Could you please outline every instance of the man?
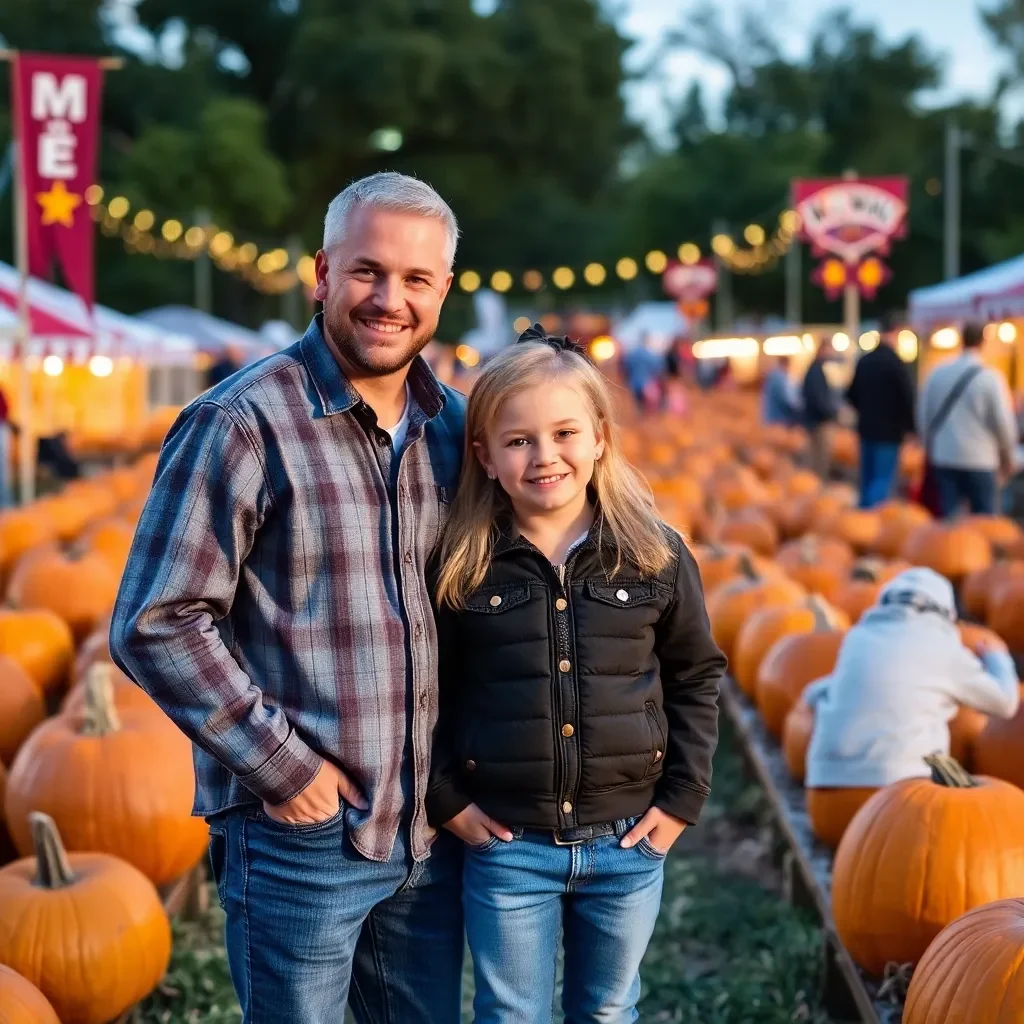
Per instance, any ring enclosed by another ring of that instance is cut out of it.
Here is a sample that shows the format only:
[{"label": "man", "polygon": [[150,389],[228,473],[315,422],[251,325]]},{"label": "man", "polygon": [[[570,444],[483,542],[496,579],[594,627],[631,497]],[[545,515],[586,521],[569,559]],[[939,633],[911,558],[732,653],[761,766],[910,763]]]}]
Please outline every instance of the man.
[{"label": "man", "polygon": [[926,381],[919,401],[918,426],[935,477],[941,514],[947,518],[954,516],[964,501],[973,513],[993,514],[997,509],[998,473],[1008,476],[1014,470],[1017,430],[1014,409],[1006,382],[1000,374],[984,365],[979,353],[984,339],[981,325],[967,323],[962,331],[963,351],[962,356],[936,368]]},{"label": "man", "polygon": [[858,359],[853,378],[845,396],[847,403],[857,412],[860,447],[860,508],[869,509],[890,498],[897,474],[900,446],[905,436],[915,430],[915,403],[913,382],[908,368],[896,351],[897,336],[895,318],[887,315],[882,322],[878,347]]},{"label": "man", "polygon": [[762,420],[765,425],[779,425],[790,426],[799,422],[800,400],[793,382],[789,376],[790,359],[786,356],[777,356],[773,361],[764,379],[762,390]]},{"label": "man", "polygon": [[808,430],[810,445],[810,467],[824,479],[830,476],[831,457],[830,451],[832,426],[838,417],[839,403],[824,373],[824,363],[832,357],[831,343],[823,340],[818,347],[804,377],[801,393],[805,426]]},{"label": "man", "polygon": [[227,913],[226,936],[231,973],[247,1024],[341,1024],[347,998],[358,1021],[376,1024],[454,1024],[459,1018],[463,932],[460,905],[461,847],[451,834],[434,835],[423,810],[436,708],[436,634],[424,577],[425,560],[439,535],[459,472],[465,409],[462,396],[438,383],[418,354],[431,339],[450,284],[458,231],[452,211],[427,184],[390,172],[354,182],[331,203],[316,264],[316,297],[324,307],[298,343],[245,369],[193,401],[168,435],[116,604],[110,637],[113,656],[194,742],[197,780],[195,812],[208,817],[217,890]]}]

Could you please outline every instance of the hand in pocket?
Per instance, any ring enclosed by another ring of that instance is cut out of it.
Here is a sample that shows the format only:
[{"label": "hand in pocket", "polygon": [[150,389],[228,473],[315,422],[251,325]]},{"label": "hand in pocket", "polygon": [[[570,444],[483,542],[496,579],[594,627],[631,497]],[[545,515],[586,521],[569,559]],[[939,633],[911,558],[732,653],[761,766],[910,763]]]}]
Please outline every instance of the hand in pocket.
[{"label": "hand in pocket", "polygon": [[469,846],[481,846],[493,836],[507,842],[513,840],[513,834],[507,827],[495,821],[488,816],[475,804],[471,804],[443,826]]}]

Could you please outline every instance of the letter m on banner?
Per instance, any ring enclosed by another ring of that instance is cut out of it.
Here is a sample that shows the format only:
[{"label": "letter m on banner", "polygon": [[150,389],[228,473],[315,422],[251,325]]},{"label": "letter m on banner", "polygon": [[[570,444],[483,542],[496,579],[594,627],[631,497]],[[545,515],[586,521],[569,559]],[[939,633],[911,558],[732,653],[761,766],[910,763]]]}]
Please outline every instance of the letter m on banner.
[{"label": "letter m on banner", "polygon": [[14,119],[21,187],[18,200],[23,206],[27,234],[29,270],[33,275],[47,277],[56,260],[66,283],[91,309],[94,287],[93,222],[84,191],[95,182],[99,131],[102,71],[98,60],[40,54],[18,53],[13,63]]}]

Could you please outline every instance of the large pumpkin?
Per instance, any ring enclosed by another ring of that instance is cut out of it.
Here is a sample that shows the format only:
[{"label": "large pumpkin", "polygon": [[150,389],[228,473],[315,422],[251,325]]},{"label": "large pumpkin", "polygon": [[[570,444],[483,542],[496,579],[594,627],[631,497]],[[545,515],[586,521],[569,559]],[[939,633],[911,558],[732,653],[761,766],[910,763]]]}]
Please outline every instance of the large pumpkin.
[{"label": "large pumpkin", "polygon": [[756,508],[740,510],[727,514],[718,526],[718,540],[723,543],[730,543],[745,546],[762,556],[771,556],[777,550],[779,543],[778,531],[774,522]]},{"label": "large pumpkin", "polygon": [[809,632],[817,628],[829,628],[834,624],[848,629],[849,623],[845,615],[828,606],[819,596],[812,595],[799,604],[772,606],[755,611],[742,625],[737,635],[732,658],[732,672],[741,689],[751,697],[755,693],[758,671],[769,650],[783,637]]},{"label": "large pumpkin", "polygon": [[78,542],[80,549],[94,553],[105,559],[119,579],[123,575],[134,536],[135,527],[125,519],[111,518],[99,522],[87,529]]},{"label": "large pumpkin", "polygon": [[907,538],[902,549],[902,557],[913,564],[931,568],[956,584],[969,573],[989,566],[993,559],[992,546],[985,536],[975,528],[956,521],[949,523],[933,523],[914,529]]},{"label": "large pumpkin", "polygon": [[0,609],[0,655],[8,656],[19,663],[46,694],[59,692],[66,686],[74,654],[74,638],[68,625],[58,615],[46,610],[17,611],[9,609]]},{"label": "large pumpkin", "polygon": [[757,676],[755,695],[757,705],[766,728],[775,736],[780,736],[787,715],[808,685],[818,679],[829,675],[833,670],[847,629],[844,624],[845,616],[839,617],[834,612],[821,618],[813,631],[782,638],[771,648],[761,663]]},{"label": "large pumpkin", "polygon": [[1021,690],[1022,703],[1015,716],[1008,720],[992,716],[987,718],[983,727],[974,735],[970,746],[973,770],[1010,782],[1024,791],[1024,686]]},{"label": "large pumpkin", "polygon": [[961,582],[959,595],[961,604],[965,612],[970,618],[983,622],[987,620],[990,595],[1005,582],[1013,578],[1024,576],[1024,560],[999,560],[985,568],[973,571],[965,575]]},{"label": "large pumpkin", "polygon": [[884,503],[876,509],[880,520],[880,526],[872,544],[871,552],[883,558],[892,559],[898,557],[901,553],[908,537],[916,528],[932,521],[930,513],[920,505],[895,501]]},{"label": "large pumpkin", "polygon": [[756,610],[767,607],[793,604],[805,595],[804,589],[797,583],[784,577],[764,577],[759,575],[749,563],[744,563],[743,575],[718,587],[708,598],[707,608],[714,639],[728,658],[732,656],[736,638],[741,627]]},{"label": "large pumpkin", "polygon": [[843,508],[822,521],[818,526],[822,533],[842,540],[860,553],[865,553],[871,549],[881,529],[882,521],[877,511],[857,508]]},{"label": "large pumpkin", "polygon": [[[94,665],[107,673],[111,688],[111,695],[117,712],[121,714],[138,711],[152,713],[162,717],[163,721],[168,725],[172,724],[159,706],[146,692],[112,664],[97,661]],[[83,714],[89,701],[89,672],[94,670],[91,665],[89,670],[69,690],[62,700],[60,707],[60,714]]]},{"label": "large pumpkin", "polygon": [[798,582],[810,592],[820,594],[830,601],[854,561],[853,551],[848,544],[837,538],[808,535],[798,540],[790,541],[783,545],[776,558],[776,562],[790,577]]},{"label": "large pumpkin", "polygon": [[23,609],[43,609],[53,612],[66,622],[77,640],[83,640],[113,608],[119,586],[119,575],[102,556],[89,552],[73,558],[53,549],[21,562],[15,569],[8,587],[8,598],[17,607]]},{"label": "large pumpkin", "polygon": [[984,535],[996,551],[1004,551],[1022,540],[1022,530],[1013,519],[999,515],[991,515],[973,514],[966,517],[965,523]]},{"label": "large pumpkin", "polygon": [[27,854],[32,842],[29,815],[32,810],[43,810],[54,818],[70,850],[103,852],[118,856],[142,871],[157,886],[182,877],[203,855],[209,835],[203,820],[190,815],[195,790],[191,744],[167,719],[148,711],[116,709],[109,670],[96,665],[87,680],[88,692],[83,708],[46,721],[30,736],[17,755],[9,773],[6,801],[8,828],[19,851]]},{"label": "large pumpkin", "polygon": [[0,763],[10,764],[16,752],[28,736],[46,716],[46,707],[43,695],[37,684],[19,664],[8,656],[0,655]]},{"label": "large pumpkin", "polygon": [[0,869],[0,960],[40,989],[53,1006],[62,1024],[107,1024],[149,994],[159,982],[168,966],[171,948],[170,925],[153,884],[133,866],[104,853],[66,853],[51,817],[33,812],[31,826],[35,854]]},{"label": "large pumpkin", "polygon": [[832,598],[832,603],[846,614],[853,623],[858,622],[865,612],[876,604],[882,589],[887,582],[906,569],[910,568],[909,564],[901,561],[886,562],[872,558],[864,558],[855,563],[850,573],[836,588]]},{"label": "large pumpkin", "polygon": [[935,756],[928,758],[933,777],[907,779],[878,791],[855,815],[838,846],[832,873],[833,915],[838,935],[854,960],[870,974],[881,975],[888,963],[916,963],[941,930],[969,909],[1024,892],[1024,793],[1002,780],[970,776],[950,758]]},{"label": "large pumpkin", "polygon": [[972,909],[944,928],[929,946],[913,974],[907,995],[902,1020],[903,1024],[1019,1024],[1024,1018],[1024,898],[1001,900]]},{"label": "large pumpkin", "polygon": [[724,545],[717,543],[696,546],[693,552],[700,571],[705,594],[709,596],[721,585],[745,573],[751,568],[758,576],[779,575],[780,571],[775,568],[773,563],[758,557],[748,548],[737,545]]},{"label": "large pumpkin", "polygon": [[5,577],[21,557],[31,550],[52,542],[55,538],[55,533],[51,524],[43,517],[37,514],[35,508],[30,507],[0,511],[0,573]]},{"label": "large pumpkin", "polygon": [[0,964],[0,1024],[61,1024],[52,1005],[40,991],[26,979],[10,968]]},{"label": "large pumpkin", "polygon": [[1024,652],[1024,576],[1013,575],[993,585],[989,591],[987,606],[986,625],[1002,639],[1013,652]]},{"label": "large pumpkin", "polygon": [[813,732],[815,717],[813,708],[801,697],[787,714],[782,731],[782,749],[788,772],[796,782],[803,783],[806,775],[806,758]]}]

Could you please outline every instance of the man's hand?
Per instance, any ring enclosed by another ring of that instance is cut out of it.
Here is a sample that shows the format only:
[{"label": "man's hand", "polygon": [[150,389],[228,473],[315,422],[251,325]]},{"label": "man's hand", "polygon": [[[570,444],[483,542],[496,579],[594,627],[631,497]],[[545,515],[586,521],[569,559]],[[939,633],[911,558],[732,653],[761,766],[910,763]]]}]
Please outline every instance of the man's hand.
[{"label": "man's hand", "polygon": [[649,843],[660,853],[667,853],[688,825],[657,807],[652,807],[621,841],[620,846],[628,848],[633,846],[646,836]]},{"label": "man's hand", "polygon": [[511,841],[514,837],[508,828],[490,818],[475,804],[471,804],[443,826],[469,846],[480,846],[487,842],[493,835],[506,842]]},{"label": "man's hand", "polygon": [[342,800],[362,810],[366,810],[368,806],[366,799],[347,776],[331,763],[325,760],[313,780],[298,794],[289,801],[274,805],[264,801],[264,811],[272,820],[289,825],[315,824],[325,821],[338,814]]}]

